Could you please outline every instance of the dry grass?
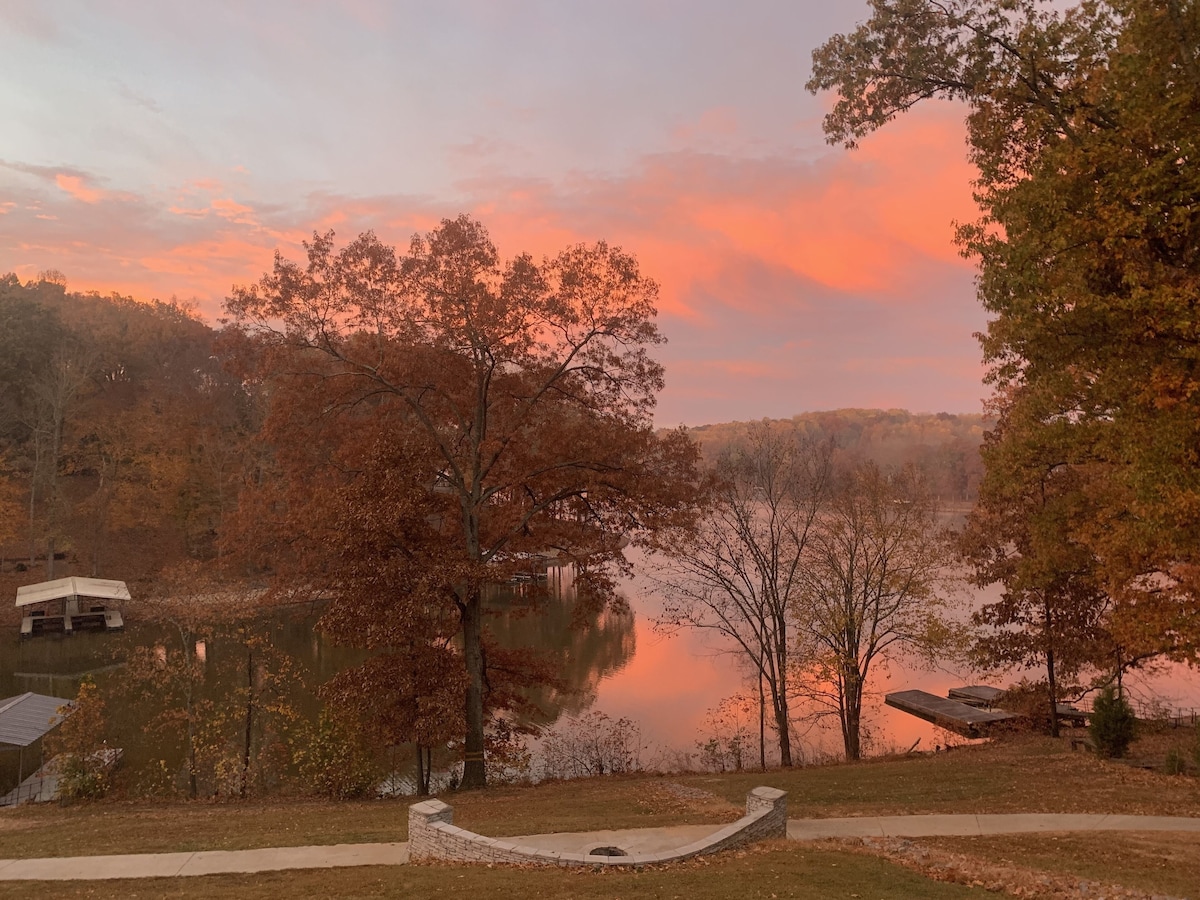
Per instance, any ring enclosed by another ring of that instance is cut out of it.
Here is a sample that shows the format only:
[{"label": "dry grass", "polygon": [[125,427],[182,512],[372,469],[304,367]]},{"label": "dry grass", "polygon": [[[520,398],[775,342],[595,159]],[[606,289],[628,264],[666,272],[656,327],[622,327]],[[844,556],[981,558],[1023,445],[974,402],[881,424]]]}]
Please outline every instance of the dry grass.
[{"label": "dry grass", "polygon": [[[992,746],[970,747],[936,755],[787,771],[687,777],[619,777],[449,795],[460,825],[493,836],[548,832],[724,822],[739,816],[747,790],[763,782],[789,790],[789,812],[795,817],[917,813],[1071,812],[1200,815],[1200,780],[1153,773],[1069,750],[1069,742],[1030,737]],[[346,803],[277,800],[267,803],[201,803],[162,805],[108,803],[70,808],[30,807],[0,812],[0,858],[214,849],[406,840],[407,800]],[[1111,882],[1113,867],[1155,878],[1165,871],[1151,844],[1126,841],[1118,863],[1093,853],[1093,862],[1109,869],[1061,868],[1073,860],[1090,858],[1078,849],[1111,840],[1091,834],[1047,844],[1047,855],[995,849],[988,838],[962,839],[981,850],[960,852],[981,860],[1003,851],[1035,868]],[[370,874],[307,873],[251,879],[249,883],[283,885],[293,876],[300,892],[374,896],[373,892],[401,891],[407,879],[427,876],[372,869]],[[202,879],[186,885],[210,885],[219,897],[228,879]],[[1175,859],[1194,837],[1163,843]],[[1165,881],[1133,881],[1134,886],[1162,884],[1167,893],[1183,894]],[[1166,868],[1199,880],[1194,864]],[[506,877],[498,876],[489,895],[505,896]],[[155,890],[174,890],[176,882],[163,882]]]},{"label": "dry grass", "polygon": [[950,852],[979,863],[1012,866],[1034,873],[1029,882],[1037,883],[1039,874],[1066,876],[1072,880],[1121,886],[1159,895],[1200,898],[1200,834],[1107,833],[1103,834],[1062,834],[1016,835],[922,839],[921,845]]},{"label": "dry grass", "polygon": [[[1200,779],[1172,777],[1136,768],[1121,762],[1102,760],[1087,752],[1071,752],[1069,738],[1015,737],[999,744],[970,746],[935,755],[771,772],[765,778],[769,784],[789,791],[789,814],[794,817],[816,817],[937,813],[993,813],[1034,812],[1150,814],[1200,816]],[[758,772],[732,775],[688,777],[685,783],[709,789],[733,802],[765,777]]]},{"label": "dry grass", "polygon": [[269,803],[200,803],[161,805],[126,803],[101,803],[74,807],[28,806],[0,812],[0,858],[14,858],[184,851],[406,840],[408,804],[397,801],[351,803],[274,801]]},{"label": "dry grass", "polygon": [[[406,841],[408,799],[366,802],[294,801],[162,804],[104,803],[72,807],[30,806],[0,812],[0,858],[228,849],[344,843]],[[456,824],[493,836],[609,828],[638,828],[664,825],[718,823],[736,820],[743,808],[714,797],[707,800],[685,800],[666,790],[663,779],[642,777],[597,779],[541,785],[533,788],[501,788],[460,793],[445,798],[454,806]]]}]

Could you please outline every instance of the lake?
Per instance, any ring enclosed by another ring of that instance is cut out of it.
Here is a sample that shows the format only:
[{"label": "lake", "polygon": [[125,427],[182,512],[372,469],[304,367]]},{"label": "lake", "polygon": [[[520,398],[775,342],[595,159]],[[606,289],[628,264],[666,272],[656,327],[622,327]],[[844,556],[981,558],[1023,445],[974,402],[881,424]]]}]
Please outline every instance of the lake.
[{"label": "lake", "polygon": [[[744,666],[706,633],[690,631],[664,635],[653,624],[661,606],[644,574],[624,583],[622,593],[629,602],[630,614],[607,612],[589,617],[584,628],[573,627],[575,600],[569,575],[558,571],[552,598],[530,614],[526,597],[518,591],[503,592],[495,598],[499,613],[490,623],[498,639],[507,646],[533,646],[550,655],[563,678],[560,686],[538,689],[531,698],[543,711],[537,723],[547,725],[559,717],[598,709],[613,719],[626,717],[639,725],[644,743],[643,762],[671,765],[696,748],[704,733],[706,714],[724,699],[748,689]],[[30,691],[72,698],[84,673],[94,672],[103,677],[121,677],[114,665],[114,650],[125,643],[153,646],[168,636],[161,627],[137,621],[136,606],[131,606],[126,634],[82,633],[68,637],[50,636],[18,641],[16,627],[0,629],[0,698]],[[874,698],[864,718],[871,734],[867,751],[876,753],[908,748],[933,749],[949,737],[929,724],[882,705],[883,693],[915,687],[942,695],[950,688],[979,681],[979,677],[950,666],[931,670],[901,661],[873,675]],[[313,628],[319,613],[315,608],[301,607],[276,615],[264,624],[274,645],[291,659],[310,688],[362,659],[361,651],[335,646]],[[1200,673],[1172,665],[1153,675],[1135,675],[1125,682],[1136,700],[1156,699],[1169,706],[1200,706]],[[828,728],[819,728],[800,736],[798,758],[810,760],[840,752],[840,737]],[[206,657],[214,672],[227,647],[205,647]],[[752,714],[746,724],[757,739],[757,718]],[[986,603],[986,594],[972,600]]]}]

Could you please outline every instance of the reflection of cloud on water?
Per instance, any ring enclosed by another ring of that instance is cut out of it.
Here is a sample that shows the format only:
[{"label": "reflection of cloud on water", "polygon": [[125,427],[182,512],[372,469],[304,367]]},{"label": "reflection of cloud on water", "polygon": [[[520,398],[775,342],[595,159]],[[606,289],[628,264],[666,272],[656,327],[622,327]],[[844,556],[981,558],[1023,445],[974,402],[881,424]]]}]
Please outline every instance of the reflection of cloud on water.
[{"label": "reflection of cloud on water", "polygon": [[741,688],[742,678],[730,656],[697,655],[690,635],[665,636],[654,633],[650,622],[639,616],[636,625],[637,651],[623,669],[600,683],[595,707],[614,717],[628,717],[640,724],[644,736],[652,742],[681,750],[690,749],[698,737],[705,712],[723,699]]},{"label": "reflection of cloud on water", "polygon": [[[627,597],[637,616],[634,632],[636,651],[619,669],[598,680],[594,708],[614,718],[627,717],[639,724],[644,739],[667,750],[692,751],[701,735],[706,713],[726,698],[747,688],[744,669],[735,655],[724,653],[708,633],[685,629],[673,635],[658,634],[652,626],[658,603],[644,578],[635,578]],[[1034,677],[1041,673],[1016,671],[984,677],[951,663],[931,669],[900,660],[891,663],[888,672],[873,669],[870,687],[873,693],[864,710],[864,721],[871,734],[868,753],[906,750],[919,740],[918,752],[964,740],[917,718],[882,704],[884,693],[917,688],[944,697],[949,689],[982,682],[1005,688],[1025,674]],[[1124,681],[1134,699],[1186,709],[1200,706],[1200,672],[1172,664],[1152,673],[1132,673]],[[820,727],[806,730],[802,723],[800,744],[806,755],[840,754],[841,740],[836,719],[828,719]],[[976,591],[971,603],[978,605],[998,599],[999,586]]]}]

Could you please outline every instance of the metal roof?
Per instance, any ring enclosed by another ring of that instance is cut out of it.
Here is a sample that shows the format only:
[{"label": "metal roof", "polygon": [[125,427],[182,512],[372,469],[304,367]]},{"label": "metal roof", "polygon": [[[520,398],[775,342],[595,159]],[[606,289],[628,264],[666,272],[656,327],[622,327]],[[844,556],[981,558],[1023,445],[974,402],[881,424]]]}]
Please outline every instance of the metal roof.
[{"label": "metal roof", "polygon": [[22,747],[30,745],[58,725],[64,718],[59,709],[70,704],[69,700],[29,692],[18,696],[0,700],[0,743]]},{"label": "metal roof", "polygon": [[125,583],[121,581],[74,576],[17,588],[16,606],[20,607],[55,600],[79,597],[126,601],[131,600],[129,591]]}]

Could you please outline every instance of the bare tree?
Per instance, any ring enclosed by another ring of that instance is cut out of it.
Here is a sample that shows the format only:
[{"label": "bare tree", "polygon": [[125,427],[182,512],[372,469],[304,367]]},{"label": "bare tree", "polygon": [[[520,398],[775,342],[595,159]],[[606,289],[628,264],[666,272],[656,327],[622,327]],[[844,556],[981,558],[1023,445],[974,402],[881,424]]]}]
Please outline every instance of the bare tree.
[{"label": "bare tree", "polygon": [[831,470],[832,444],[819,443],[795,429],[783,430],[761,423],[751,427],[745,440],[720,456],[700,526],[694,530],[674,534],[664,549],[663,563],[656,579],[666,600],[659,627],[709,629],[724,637],[750,666],[758,682],[760,721],[760,764],[765,768],[765,724],[768,699],[782,765],[792,766],[788,680],[792,648],[789,632],[790,611],[801,583],[801,567],[809,537],[827,497]]},{"label": "bare tree", "polygon": [[802,579],[791,611],[798,639],[797,651],[815,664],[804,670],[805,693],[838,715],[847,759],[860,759],[864,692],[874,664],[903,650],[932,652],[948,643],[955,631],[943,616],[950,601],[940,585],[953,557],[938,520],[938,507],[923,478],[912,468],[888,475],[871,462],[858,465],[839,479],[827,510],[819,517],[809,536]]}]

